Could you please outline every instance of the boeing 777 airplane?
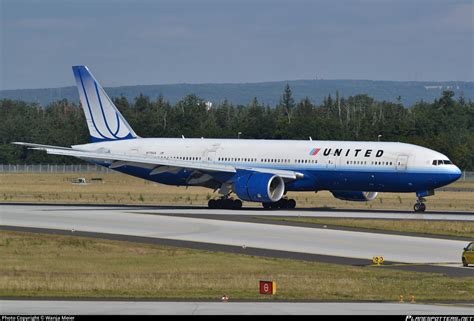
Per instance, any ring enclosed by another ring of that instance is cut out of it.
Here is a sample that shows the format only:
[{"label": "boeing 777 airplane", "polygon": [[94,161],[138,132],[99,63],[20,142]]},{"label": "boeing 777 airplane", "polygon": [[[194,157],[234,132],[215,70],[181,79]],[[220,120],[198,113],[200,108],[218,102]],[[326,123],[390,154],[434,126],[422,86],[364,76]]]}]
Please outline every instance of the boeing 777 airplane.
[{"label": "boeing 777 airplane", "polygon": [[[90,72],[86,66],[73,66],[73,71],[90,133],[91,143],[64,147],[18,142],[13,143],[44,151],[49,154],[72,156],[127,174],[163,184],[181,186],[201,186],[217,190],[222,197],[208,201],[209,208],[242,208],[242,200],[262,203],[264,208],[295,208],[296,201],[285,196],[288,191],[315,191],[328,190],[338,199],[353,201],[373,201],[379,192],[416,192],[417,200],[413,210],[425,212],[424,197],[434,195],[434,190],[457,180],[462,173],[444,154],[416,145],[394,142],[372,142],[350,141],[219,139],[189,138],[142,138],[137,135]],[[238,198],[230,197],[233,192]]]}]

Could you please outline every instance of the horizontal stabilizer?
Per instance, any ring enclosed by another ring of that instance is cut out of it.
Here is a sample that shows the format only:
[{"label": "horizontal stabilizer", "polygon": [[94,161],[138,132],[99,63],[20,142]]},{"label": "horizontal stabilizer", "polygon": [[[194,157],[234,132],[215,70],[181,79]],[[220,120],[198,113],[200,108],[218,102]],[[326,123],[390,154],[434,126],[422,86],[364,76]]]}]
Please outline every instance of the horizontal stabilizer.
[{"label": "horizontal stabilizer", "polygon": [[48,145],[39,144],[20,142],[12,142],[12,144],[29,147],[30,149],[43,150],[51,149],[68,150],[73,150],[72,148],[68,147],[64,147]]}]

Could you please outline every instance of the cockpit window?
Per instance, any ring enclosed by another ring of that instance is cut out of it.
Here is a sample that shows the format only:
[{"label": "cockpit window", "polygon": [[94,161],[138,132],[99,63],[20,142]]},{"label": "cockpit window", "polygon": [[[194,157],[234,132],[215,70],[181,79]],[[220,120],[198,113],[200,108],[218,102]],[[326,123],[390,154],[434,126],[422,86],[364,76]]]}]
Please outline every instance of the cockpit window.
[{"label": "cockpit window", "polygon": [[449,160],[433,160],[432,165],[449,165],[454,164]]}]

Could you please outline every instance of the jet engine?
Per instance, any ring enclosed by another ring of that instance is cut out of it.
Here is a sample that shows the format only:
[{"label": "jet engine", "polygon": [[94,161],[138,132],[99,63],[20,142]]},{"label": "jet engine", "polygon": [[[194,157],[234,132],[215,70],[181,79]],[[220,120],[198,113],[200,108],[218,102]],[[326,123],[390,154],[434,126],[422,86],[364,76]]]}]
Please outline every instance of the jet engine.
[{"label": "jet engine", "polygon": [[247,173],[243,173],[239,175],[234,179],[233,190],[239,198],[246,201],[263,202],[276,202],[280,200],[284,194],[285,186],[283,179],[279,175],[256,172],[249,172]]},{"label": "jet engine", "polygon": [[353,201],[370,201],[374,200],[377,196],[378,192],[373,192],[353,191],[331,191],[334,197],[335,197],[342,200]]}]

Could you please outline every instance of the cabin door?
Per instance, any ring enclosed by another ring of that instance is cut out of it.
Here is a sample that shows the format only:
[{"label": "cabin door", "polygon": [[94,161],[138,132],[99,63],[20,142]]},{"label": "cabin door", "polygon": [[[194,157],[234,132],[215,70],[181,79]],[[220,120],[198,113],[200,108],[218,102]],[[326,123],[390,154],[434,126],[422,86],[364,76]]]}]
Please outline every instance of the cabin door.
[{"label": "cabin door", "polygon": [[210,163],[214,162],[215,160],[216,155],[216,151],[209,151],[207,154],[207,156],[206,161]]},{"label": "cabin door", "polygon": [[404,155],[400,156],[397,159],[396,169],[399,171],[405,171],[407,168],[408,156]]},{"label": "cabin door", "polygon": [[336,165],[336,158],[334,157],[329,157],[328,159],[327,168],[330,169],[335,169]]}]

